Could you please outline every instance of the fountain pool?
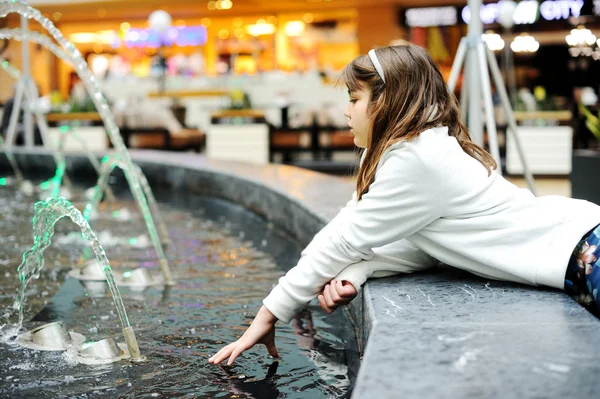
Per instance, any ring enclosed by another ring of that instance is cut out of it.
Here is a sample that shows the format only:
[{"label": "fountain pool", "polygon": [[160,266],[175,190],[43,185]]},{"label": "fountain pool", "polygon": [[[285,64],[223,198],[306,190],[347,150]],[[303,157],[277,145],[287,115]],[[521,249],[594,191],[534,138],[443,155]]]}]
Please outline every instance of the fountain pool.
[{"label": "fountain pool", "polygon": [[[278,348],[282,356],[281,362],[274,362],[262,347],[256,348],[230,369],[208,365],[206,359],[225,343],[240,335],[251,320],[263,298],[284,271],[281,266],[292,266],[297,259],[302,246],[289,235],[241,206],[225,200],[197,195],[187,195],[165,204],[164,200],[172,194],[158,192],[157,196],[172,242],[167,251],[176,286],[139,288],[119,287],[142,353],[149,359],[140,365],[124,361],[93,366],[77,363],[71,351],[46,352],[30,350],[14,344],[5,336],[0,343],[0,397],[137,397],[233,397],[240,398],[315,397],[345,397],[352,386],[346,359],[355,346],[352,325],[342,312],[326,315],[313,305],[290,324],[278,327]],[[54,242],[45,252],[46,264],[39,279],[31,282],[26,293],[25,327],[31,329],[40,324],[61,320],[68,329],[95,341],[109,337],[122,342],[121,327],[106,283],[87,284],[67,276],[74,264],[83,262],[84,245],[60,240],[74,230],[73,224],[63,219],[56,224]],[[11,210],[0,215],[0,244],[3,248],[0,263],[0,314],[7,312],[20,285],[15,272],[22,254],[31,246],[32,199],[9,188],[0,189],[1,208]],[[128,194],[124,185],[114,193],[120,196],[119,207],[131,210],[131,220],[123,224],[111,212],[103,212],[93,224],[96,234],[108,231],[115,237],[133,237],[145,231],[144,221]],[[138,248],[125,242],[120,246],[110,246],[105,249],[115,275],[141,266],[156,274],[159,266],[152,247]],[[12,320],[4,317],[0,321],[5,330]]]}]

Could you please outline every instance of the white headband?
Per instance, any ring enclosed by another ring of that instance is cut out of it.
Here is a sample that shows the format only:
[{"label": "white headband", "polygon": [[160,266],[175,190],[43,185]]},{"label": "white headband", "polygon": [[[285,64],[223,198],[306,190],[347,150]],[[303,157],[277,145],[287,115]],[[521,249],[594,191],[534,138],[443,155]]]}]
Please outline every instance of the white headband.
[{"label": "white headband", "polygon": [[369,56],[375,68],[383,82],[385,83],[385,80],[382,66],[377,57],[374,49],[371,49],[368,53]]}]

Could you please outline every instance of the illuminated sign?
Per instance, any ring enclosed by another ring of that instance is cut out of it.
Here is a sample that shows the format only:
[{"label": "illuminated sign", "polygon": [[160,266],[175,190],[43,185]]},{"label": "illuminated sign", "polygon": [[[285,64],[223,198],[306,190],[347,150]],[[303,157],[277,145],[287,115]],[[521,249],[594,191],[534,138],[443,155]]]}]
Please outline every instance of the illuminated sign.
[{"label": "illuminated sign", "polygon": [[[171,28],[161,35],[157,31],[150,29],[139,29],[131,28],[125,32],[124,42],[127,47],[155,47],[176,45],[179,46],[199,46],[204,45],[207,41],[207,32],[205,26],[189,26],[191,27]],[[112,46],[119,47],[122,41],[118,40]]]},{"label": "illuminated sign", "polygon": [[[531,24],[537,21],[539,9],[539,15],[545,20],[550,21],[555,20],[568,19],[570,16],[577,17],[581,16],[581,10],[584,4],[584,0],[547,0],[538,5],[537,1],[533,0],[523,0],[517,4],[513,16],[513,20],[515,24]],[[500,10],[500,3],[489,3],[481,6],[480,11],[480,15],[481,19],[484,24],[491,24],[498,21]],[[465,23],[469,23],[471,16],[471,11],[468,5],[462,9],[461,15],[462,19]]]},{"label": "illuminated sign", "polygon": [[557,1],[546,1],[540,4],[540,13],[543,18],[550,21],[551,20],[568,19],[571,15],[575,17],[579,17],[582,8],[584,4],[584,0],[561,0]]}]

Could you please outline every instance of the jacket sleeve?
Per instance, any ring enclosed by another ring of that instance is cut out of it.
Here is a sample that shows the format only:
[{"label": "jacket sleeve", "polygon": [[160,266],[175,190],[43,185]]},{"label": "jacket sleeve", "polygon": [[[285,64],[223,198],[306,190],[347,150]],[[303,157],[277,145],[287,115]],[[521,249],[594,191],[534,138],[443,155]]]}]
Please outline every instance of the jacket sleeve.
[{"label": "jacket sleeve", "polygon": [[357,199],[356,191],[354,191],[351,198],[335,217],[316,234],[311,241],[305,248],[301,253],[301,258],[308,255],[315,250],[321,240],[322,240],[338,228],[342,222],[348,215],[350,209],[356,206],[356,197]]},{"label": "jacket sleeve", "polygon": [[439,217],[440,213],[440,186],[427,166],[412,152],[399,150],[392,152],[380,167],[369,190],[355,206],[347,210],[347,214],[340,223],[318,242],[308,256],[302,257],[296,266],[280,279],[278,284],[262,303],[281,321],[288,323],[296,312],[316,296],[325,284],[350,265],[373,258],[375,248],[384,246],[410,236]]},{"label": "jacket sleeve", "polygon": [[368,278],[381,278],[399,274],[406,274],[430,268],[437,265],[438,261],[417,247],[407,240],[404,239],[380,248],[374,249],[374,256],[369,260],[364,260],[353,264],[347,267],[338,274],[334,279],[350,282],[359,292]]},{"label": "jacket sleeve", "polygon": [[[348,216],[349,209],[355,207],[357,202],[357,195],[355,189],[352,194],[351,198],[335,217],[324,227],[315,235],[311,241],[307,246],[301,253],[301,257],[305,256],[312,252],[315,247],[317,247],[319,242],[325,237],[333,231],[341,224],[342,220]],[[367,153],[367,150],[364,150],[359,161],[359,166],[363,163]]]}]

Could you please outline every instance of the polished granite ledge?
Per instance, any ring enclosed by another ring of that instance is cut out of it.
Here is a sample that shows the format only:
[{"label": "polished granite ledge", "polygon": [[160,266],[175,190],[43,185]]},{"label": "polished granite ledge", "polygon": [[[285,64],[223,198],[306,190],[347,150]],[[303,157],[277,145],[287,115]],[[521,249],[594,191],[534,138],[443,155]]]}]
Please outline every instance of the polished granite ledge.
[{"label": "polished granite ledge", "polygon": [[[595,398],[600,390],[600,322],[561,292],[487,280],[448,267],[441,267],[427,272],[369,281],[350,307],[350,313],[357,325],[363,357],[352,398],[360,398]],[[132,151],[132,157],[143,169],[153,187],[159,186],[178,192],[192,192],[223,197],[239,203],[270,220],[305,244],[320,227],[333,217],[349,197],[354,187],[351,183],[337,178],[281,165],[258,166],[209,160],[196,154]],[[18,163],[29,173],[39,173],[53,167],[52,159],[45,153],[17,152]],[[67,160],[69,173],[94,175],[88,160],[81,156],[69,156]],[[0,158],[0,170],[8,174],[8,162]]]}]

